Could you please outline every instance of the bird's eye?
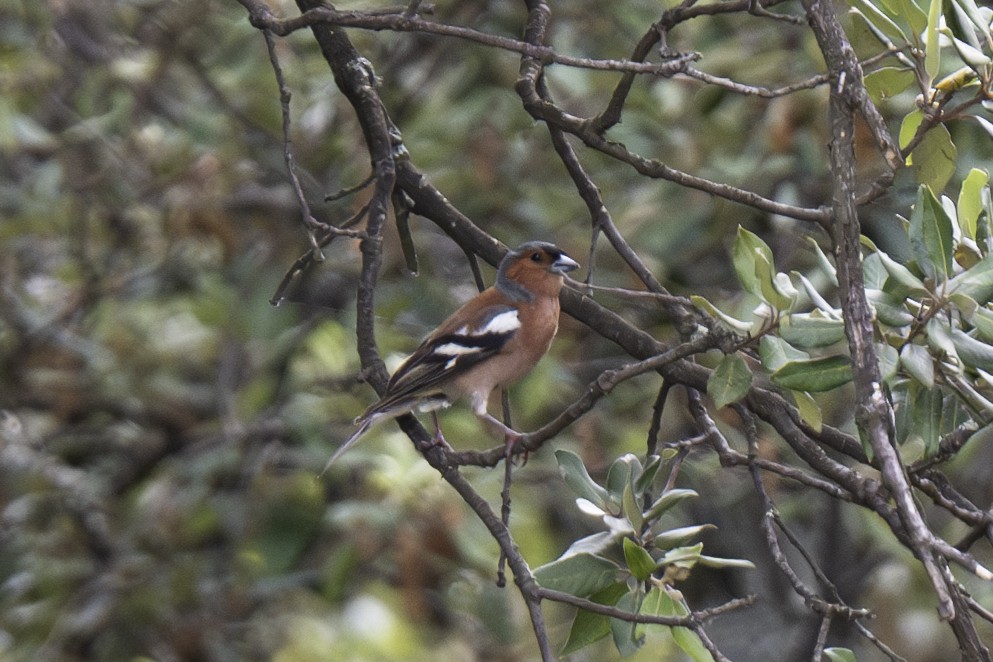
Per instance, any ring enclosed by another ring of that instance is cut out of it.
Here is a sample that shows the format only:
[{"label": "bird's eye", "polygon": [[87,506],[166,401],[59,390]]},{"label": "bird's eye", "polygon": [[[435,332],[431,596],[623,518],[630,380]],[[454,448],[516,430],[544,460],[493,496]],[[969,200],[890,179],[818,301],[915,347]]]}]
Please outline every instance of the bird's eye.
[{"label": "bird's eye", "polygon": [[535,252],[531,254],[530,259],[535,262],[540,262],[542,258],[542,256],[540,252]]}]

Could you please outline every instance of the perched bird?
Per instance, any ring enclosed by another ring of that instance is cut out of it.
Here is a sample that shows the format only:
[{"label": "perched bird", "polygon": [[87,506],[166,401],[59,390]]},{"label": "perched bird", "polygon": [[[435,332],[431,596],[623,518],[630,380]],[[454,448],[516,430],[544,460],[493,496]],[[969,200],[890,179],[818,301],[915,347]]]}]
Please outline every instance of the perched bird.
[{"label": "perched bird", "polygon": [[515,442],[521,435],[490,414],[487,409],[491,393],[520,379],[532,369],[547,351],[557,331],[560,309],[558,296],[564,281],[564,274],[579,267],[578,263],[552,244],[533,240],[506,254],[498,268],[495,284],[469,300],[438,326],[400,366],[392,376],[382,397],[355,420],[357,428],[328,461],[325,470],[377,422],[413,412],[432,412],[436,428],[436,443],[444,443],[435,412],[466,396],[473,411],[494,434],[504,436],[508,444]]}]

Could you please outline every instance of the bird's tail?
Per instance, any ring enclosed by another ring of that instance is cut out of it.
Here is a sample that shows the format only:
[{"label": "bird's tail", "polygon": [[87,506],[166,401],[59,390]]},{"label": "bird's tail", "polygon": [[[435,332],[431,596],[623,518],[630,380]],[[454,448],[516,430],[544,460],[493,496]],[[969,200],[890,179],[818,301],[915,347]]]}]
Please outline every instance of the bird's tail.
[{"label": "bird's tail", "polygon": [[372,417],[360,417],[357,421],[358,427],[332,455],[318,476],[318,478],[322,477],[330,467],[338,458],[358,441],[370,428],[375,419]]}]

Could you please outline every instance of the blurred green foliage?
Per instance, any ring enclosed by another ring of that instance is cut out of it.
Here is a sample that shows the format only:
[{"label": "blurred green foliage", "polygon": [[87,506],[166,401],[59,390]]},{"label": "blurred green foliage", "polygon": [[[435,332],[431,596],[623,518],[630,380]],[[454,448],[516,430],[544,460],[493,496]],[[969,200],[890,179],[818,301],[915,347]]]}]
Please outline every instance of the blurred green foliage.
[{"label": "blurred green foliage", "polygon": [[[282,275],[308,246],[283,163],[278,94],[262,38],[236,2],[175,0],[8,2],[0,8],[0,658],[12,660],[523,660],[537,656],[520,596],[494,586],[498,550],[492,539],[393,426],[382,426],[320,481],[315,474],[374,394],[358,380],[352,295],[358,267],[357,245],[343,239],[325,250],[327,260],[305,272],[278,309],[268,303]],[[355,31],[352,38],[383,80],[383,96],[415,161],[460,209],[509,246],[531,238],[553,239],[583,261],[589,238],[587,212],[552,149],[513,93],[518,56],[452,40]],[[638,78],[613,139],[672,166],[790,203],[816,207],[829,197],[823,89],[765,101],[685,79]],[[739,225],[763,235],[781,270],[817,276],[818,257],[802,238],[814,230],[669,183],[652,181],[593,153],[586,162],[618,226],[672,292],[703,295],[730,314],[747,319],[756,302],[740,293],[731,252]],[[829,500],[781,483],[775,497],[836,574],[846,596],[877,609],[883,639],[923,632],[900,652],[911,660],[939,660],[949,648],[917,571],[875,520],[841,511]],[[323,196],[366,178],[369,163],[359,128],[307,31],[276,41],[292,95],[293,143],[308,197],[318,217],[338,222],[358,210],[363,194],[324,205]],[[702,569],[684,585],[694,604],[712,605],[749,592],[784,592],[757,533],[742,523],[757,516],[745,476],[729,477],[710,456],[682,470],[701,498],[665,527],[715,523],[701,535],[714,556],[753,559],[761,570]],[[379,344],[390,367],[474,288],[460,251],[433,227],[413,221],[422,275],[410,277],[391,230],[378,294]],[[740,15],[685,23],[669,47],[703,52],[708,73],[773,88],[820,74],[820,57],[804,28]],[[577,513],[549,447],[531,458],[514,483],[512,529],[532,567],[553,561],[573,540],[597,532],[598,520]],[[517,426],[529,430],[553,416],[600,370],[626,361],[611,344],[566,318],[552,354],[511,394]],[[643,450],[657,383],[644,376],[621,386],[553,444],[577,452],[601,483],[614,457]],[[582,1],[557,8],[551,38],[560,52],[623,59],[660,10],[658,3]],[[783,605],[766,604],[734,624],[715,623],[715,636],[734,660],[774,659],[805,641],[816,621]],[[578,115],[598,111],[618,75],[555,66],[547,71],[551,92]],[[434,7],[437,19],[505,35],[518,34],[524,9],[513,3],[444,0]],[[905,213],[918,189],[903,173],[892,196],[867,210],[867,232],[895,254],[910,254],[894,226],[894,209]],[[980,127],[952,126],[961,171],[949,174],[955,184],[992,154]],[[953,467],[976,503],[990,503],[989,450],[980,446]],[[446,436],[466,448],[491,446],[468,412],[444,413]],[[633,660],[677,659],[689,644],[652,630]],[[633,278],[612,252],[592,261],[598,284],[633,287]],[[625,316],[661,338],[673,333],[651,307],[610,301]],[[817,399],[824,420],[850,428],[850,405],[836,393]],[[499,471],[469,470],[470,480],[493,503],[503,485]],[[546,608],[553,637],[566,643],[574,613],[552,604]],[[895,124],[915,107],[912,94],[890,90],[883,105]],[[684,414],[668,409],[661,438],[679,439],[690,429]],[[609,641],[573,655],[586,661],[617,657]],[[682,607],[657,591],[656,613]],[[285,16],[296,11],[283,1],[270,4]],[[975,586],[973,595],[989,601],[990,587]],[[791,452],[770,443],[770,455]]]}]

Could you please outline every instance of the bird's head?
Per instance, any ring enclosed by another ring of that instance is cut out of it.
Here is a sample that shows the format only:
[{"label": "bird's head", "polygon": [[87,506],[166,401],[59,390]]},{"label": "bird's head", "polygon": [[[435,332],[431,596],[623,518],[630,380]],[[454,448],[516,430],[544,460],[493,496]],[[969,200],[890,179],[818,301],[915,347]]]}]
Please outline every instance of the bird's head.
[{"label": "bird's head", "polygon": [[579,264],[559,248],[549,242],[533,241],[526,243],[507,253],[500,264],[497,276],[497,287],[513,298],[529,300],[534,296],[557,296],[563,284],[564,274],[578,268]]}]

